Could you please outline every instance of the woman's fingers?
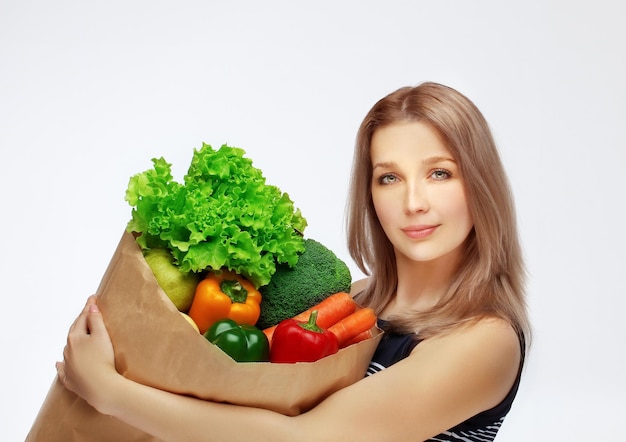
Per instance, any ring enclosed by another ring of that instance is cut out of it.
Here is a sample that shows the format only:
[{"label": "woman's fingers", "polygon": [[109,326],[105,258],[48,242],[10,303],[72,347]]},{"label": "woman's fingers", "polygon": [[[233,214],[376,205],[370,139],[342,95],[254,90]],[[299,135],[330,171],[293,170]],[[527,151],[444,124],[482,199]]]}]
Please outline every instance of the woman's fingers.
[{"label": "woman's fingers", "polygon": [[87,306],[88,310],[87,319],[87,332],[93,335],[99,336],[108,335],[108,332],[105,326],[104,321],[102,315],[99,310],[97,305],[94,303]]},{"label": "woman's fingers", "polygon": [[[56,366],[59,373],[59,369],[64,370],[65,362],[69,357],[70,348],[74,345],[73,342],[77,339],[89,333],[87,322],[88,313],[91,305],[95,304],[95,296],[92,295],[88,297],[85,305],[70,327],[67,338],[66,344],[63,350],[63,362],[57,362]],[[60,377],[65,385],[65,374]]]},{"label": "woman's fingers", "polygon": [[76,331],[80,332],[89,333],[89,330],[87,328],[87,318],[89,310],[91,305],[96,305],[96,298],[94,295],[90,295],[87,300],[86,303],[81,312],[70,327],[70,334],[76,330]]},{"label": "woman's fingers", "polygon": [[57,361],[56,364],[57,375],[61,383],[65,386],[66,382],[66,380],[65,367],[64,362]]}]

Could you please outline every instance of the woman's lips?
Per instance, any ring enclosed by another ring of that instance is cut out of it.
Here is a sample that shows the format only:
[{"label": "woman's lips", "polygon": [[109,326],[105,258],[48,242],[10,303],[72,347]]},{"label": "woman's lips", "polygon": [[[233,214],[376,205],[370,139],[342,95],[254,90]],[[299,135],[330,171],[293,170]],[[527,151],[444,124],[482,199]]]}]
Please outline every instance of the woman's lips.
[{"label": "woman's lips", "polygon": [[422,239],[427,237],[431,235],[438,227],[438,225],[417,225],[415,226],[411,226],[403,228],[402,230],[409,238],[416,239]]}]

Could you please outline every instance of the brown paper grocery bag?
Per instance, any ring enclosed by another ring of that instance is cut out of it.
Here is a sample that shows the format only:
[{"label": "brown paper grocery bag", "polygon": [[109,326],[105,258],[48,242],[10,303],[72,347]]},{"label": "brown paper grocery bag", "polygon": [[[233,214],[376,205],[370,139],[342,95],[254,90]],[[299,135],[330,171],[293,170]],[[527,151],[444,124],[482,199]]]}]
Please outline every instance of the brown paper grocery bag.
[{"label": "brown paper grocery bag", "polygon": [[[372,355],[381,337],[381,332],[377,329],[373,338],[343,349],[336,354],[312,363],[284,364],[260,363],[237,363],[192,328],[157,284],[156,280],[133,236],[125,231],[97,290],[98,305],[103,314],[114,346],[117,370],[123,375],[138,382],[175,393],[189,395],[208,400],[265,408],[287,415],[296,415],[309,409],[334,392],[363,378]],[[55,380],[27,437],[26,442],[47,441],[147,441],[156,439],[125,424],[114,418],[102,415]]]}]

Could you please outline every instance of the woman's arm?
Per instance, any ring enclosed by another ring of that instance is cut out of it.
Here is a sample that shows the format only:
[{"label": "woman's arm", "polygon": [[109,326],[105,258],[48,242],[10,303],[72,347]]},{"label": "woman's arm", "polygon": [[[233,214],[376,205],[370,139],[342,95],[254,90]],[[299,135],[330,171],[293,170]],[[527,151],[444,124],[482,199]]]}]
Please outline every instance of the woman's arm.
[{"label": "woman's arm", "polygon": [[[487,319],[442,337],[432,338],[417,345],[409,357],[336,393],[300,418],[311,428],[320,427],[317,436],[324,440],[342,440],[339,436],[343,434],[346,440],[425,440],[451,428],[469,418],[500,403],[509,392],[518,373],[521,352],[519,340],[513,328],[502,319]],[[327,418],[329,423],[332,416],[336,416],[329,425],[319,425]]]},{"label": "woman's arm", "polygon": [[519,365],[520,349],[516,334],[508,324],[496,319],[485,320],[443,337],[430,339],[419,344],[409,357],[393,366],[339,391],[308,412],[296,417],[289,417],[270,411],[248,407],[215,403],[169,393],[125,379],[115,371],[112,347],[100,313],[91,298],[85,309],[72,327],[64,354],[65,362],[58,364],[59,377],[66,386],[84,398],[102,413],[114,416],[127,423],[164,440],[249,440],[252,436],[258,440],[286,441],[297,440],[424,440],[500,402],[512,387]]}]

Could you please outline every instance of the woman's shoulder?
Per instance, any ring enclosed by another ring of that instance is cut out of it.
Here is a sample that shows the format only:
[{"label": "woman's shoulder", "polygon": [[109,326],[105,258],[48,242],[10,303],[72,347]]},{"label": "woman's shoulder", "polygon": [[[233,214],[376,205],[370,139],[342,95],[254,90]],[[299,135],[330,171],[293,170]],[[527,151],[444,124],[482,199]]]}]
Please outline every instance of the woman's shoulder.
[{"label": "woman's shoulder", "polygon": [[353,282],[351,286],[350,293],[353,297],[354,296],[365,289],[366,288],[368,284],[369,278],[364,278]]},{"label": "woman's shoulder", "polygon": [[[410,414],[417,419],[429,423],[428,433],[436,434],[482,413],[487,413],[485,419],[496,416],[496,420],[508,410],[501,411],[500,406],[507,408],[514,396],[520,367],[520,344],[514,329],[507,321],[496,318],[484,318],[465,325],[445,334],[423,339],[416,345],[408,356],[368,377],[371,383],[370,388],[388,392],[403,403],[402,415]],[[422,401],[413,401],[414,397],[419,397]],[[482,420],[476,424],[484,424]]]},{"label": "woman's shoulder", "polygon": [[503,318],[491,315],[492,316],[485,316],[478,319],[467,321],[467,323],[460,326],[456,332],[460,334],[468,333],[469,334],[486,334],[490,335],[495,333],[496,335],[507,338],[515,342],[518,342],[517,333],[509,321]]},{"label": "woman's shoulder", "polygon": [[505,319],[493,316],[489,316],[473,320],[459,326],[448,332],[424,340],[423,344],[419,348],[436,347],[450,348],[461,347],[473,351],[481,351],[489,352],[490,349],[505,357],[514,356],[519,357],[521,351],[520,338],[514,327]]},{"label": "woman's shoulder", "polygon": [[487,409],[498,404],[509,392],[517,377],[523,356],[523,352],[519,337],[513,326],[506,320],[495,317],[486,317],[461,326],[446,334],[425,339],[414,349],[408,359],[429,366],[433,373],[448,373],[448,379],[457,379],[456,387],[460,388],[465,383],[480,387],[475,391],[482,391],[481,395],[484,400],[483,409]]}]

